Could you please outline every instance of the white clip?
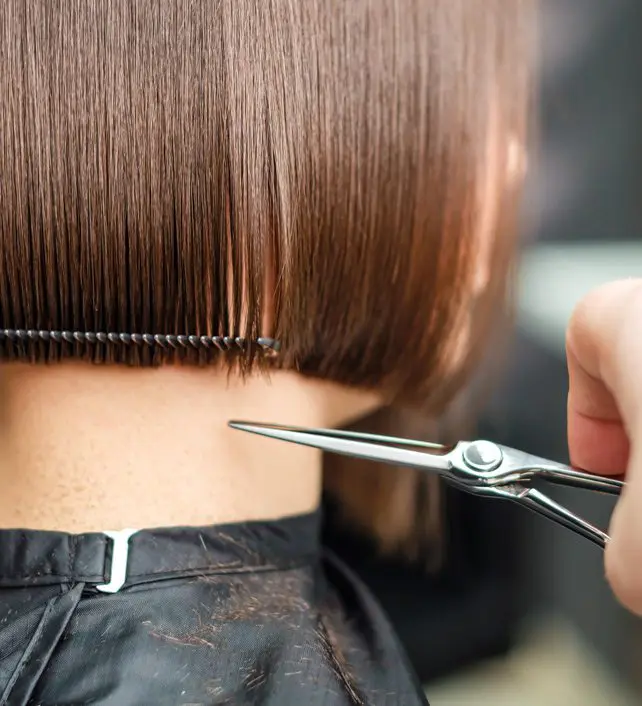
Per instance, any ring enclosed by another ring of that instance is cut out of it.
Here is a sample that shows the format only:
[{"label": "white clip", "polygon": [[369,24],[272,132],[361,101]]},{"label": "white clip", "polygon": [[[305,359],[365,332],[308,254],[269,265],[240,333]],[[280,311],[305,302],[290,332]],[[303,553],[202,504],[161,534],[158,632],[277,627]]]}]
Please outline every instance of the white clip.
[{"label": "white clip", "polygon": [[127,567],[129,551],[129,539],[139,530],[129,529],[125,529],[118,531],[104,531],[103,534],[112,540],[112,556],[109,582],[105,584],[96,585],[96,589],[104,593],[115,593],[119,591],[125,583],[127,576]]}]

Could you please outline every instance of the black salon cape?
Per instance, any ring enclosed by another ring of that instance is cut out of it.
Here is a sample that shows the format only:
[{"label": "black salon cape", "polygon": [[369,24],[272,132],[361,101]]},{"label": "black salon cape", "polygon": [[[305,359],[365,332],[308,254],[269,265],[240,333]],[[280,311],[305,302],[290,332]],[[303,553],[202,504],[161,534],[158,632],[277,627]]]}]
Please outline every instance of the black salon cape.
[{"label": "black salon cape", "polygon": [[79,535],[15,530],[0,530],[0,705],[76,706],[88,704],[107,706],[190,706],[210,704],[292,706],[426,705],[425,698],[387,621],[370,594],[349,570],[333,557],[323,555],[319,546],[318,515],[306,515],[273,522],[235,524],[206,528],[182,528],[142,531],[131,536],[127,561],[127,581],[119,592],[106,595],[95,587],[110,580],[113,541],[101,533]]}]

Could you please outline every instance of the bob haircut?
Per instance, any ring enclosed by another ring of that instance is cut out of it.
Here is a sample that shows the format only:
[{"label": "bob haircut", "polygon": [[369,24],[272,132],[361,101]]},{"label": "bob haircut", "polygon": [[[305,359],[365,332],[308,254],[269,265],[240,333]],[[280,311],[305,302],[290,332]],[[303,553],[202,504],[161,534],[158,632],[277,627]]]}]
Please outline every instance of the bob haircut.
[{"label": "bob haircut", "polygon": [[515,198],[499,176],[493,192],[498,221],[487,249],[493,269],[489,284],[477,299],[466,359],[454,370],[451,362],[458,332],[470,314],[472,284],[482,248],[476,238],[491,142],[499,165],[508,162],[508,135],[523,139],[528,108],[530,0],[35,0],[2,0],[0,11],[0,328],[275,338],[282,344],[279,356],[268,359],[250,346],[234,355],[207,350],[4,340],[0,357],[41,363],[66,358],[135,365],[210,362],[245,373],[268,366],[288,369],[342,384],[379,390],[386,404],[417,403],[439,410],[458,388],[479,349],[492,313],[505,294],[512,253]]}]

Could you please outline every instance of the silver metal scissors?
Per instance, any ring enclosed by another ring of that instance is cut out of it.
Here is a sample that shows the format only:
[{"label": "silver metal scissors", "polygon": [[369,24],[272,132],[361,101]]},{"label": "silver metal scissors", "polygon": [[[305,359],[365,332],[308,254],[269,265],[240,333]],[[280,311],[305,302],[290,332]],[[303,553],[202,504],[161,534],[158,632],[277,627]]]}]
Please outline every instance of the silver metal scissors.
[{"label": "silver metal scissors", "polygon": [[327,452],[420,469],[425,472],[438,474],[444,481],[455,487],[471,494],[511,500],[577,533],[603,548],[610,539],[607,534],[532,486],[532,481],[542,479],[558,484],[615,495],[619,495],[625,484],[620,480],[591,474],[505,446],[484,440],[462,441],[450,446],[400,438],[346,431],[323,429],[311,429],[237,421],[230,421],[229,426],[235,429],[316,448]]}]

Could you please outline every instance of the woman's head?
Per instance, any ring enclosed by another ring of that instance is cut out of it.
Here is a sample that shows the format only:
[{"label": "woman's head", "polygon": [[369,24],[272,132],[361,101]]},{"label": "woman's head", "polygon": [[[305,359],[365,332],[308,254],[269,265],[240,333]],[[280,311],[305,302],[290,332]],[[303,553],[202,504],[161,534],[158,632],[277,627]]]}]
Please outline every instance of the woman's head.
[{"label": "woman's head", "polygon": [[[503,290],[510,258],[511,234],[506,230],[515,207],[505,179],[511,138],[522,139],[527,103],[528,0],[352,0],[348,1],[234,0],[79,0],[72,2],[5,0],[1,6],[0,209],[0,326],[10,328],[277,337],[282,347],[278,365],[347,385],[380,389],[390,398],[424,399],[450,382],[453,352],[475,304],[469,352]],[[69,356],[146,365],[171,360],[172,352],[34,343],[23,348],[5,345],[0,354],[40,361]],[[491,275],[480,291],[478,271],[489,263]],[[240,361],[247,371],[259,360],[253,352]]]}]

